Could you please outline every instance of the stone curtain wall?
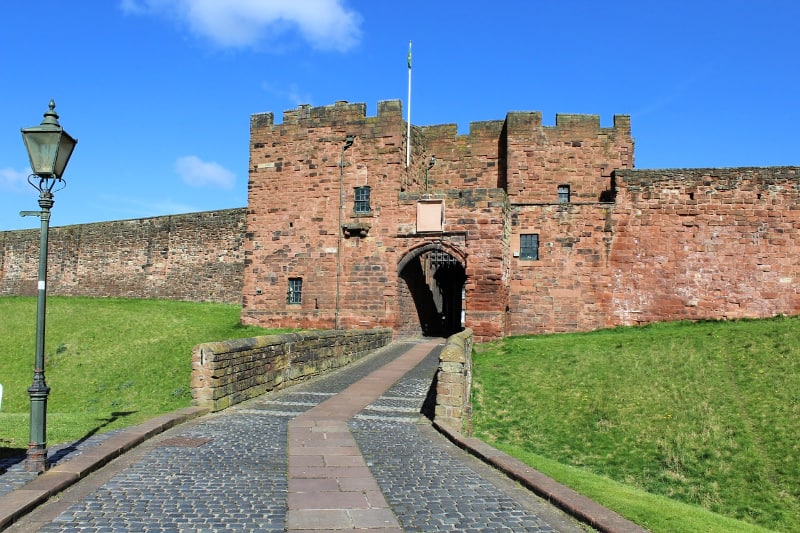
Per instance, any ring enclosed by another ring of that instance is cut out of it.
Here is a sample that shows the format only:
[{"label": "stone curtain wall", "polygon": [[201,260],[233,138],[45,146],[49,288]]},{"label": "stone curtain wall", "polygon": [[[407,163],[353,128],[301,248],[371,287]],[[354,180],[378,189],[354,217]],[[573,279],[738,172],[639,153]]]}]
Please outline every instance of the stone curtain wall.
[{"label": "stone curtain wall", "polygon": [[473,334],[471,329],[467,328],[463,331],[449,337],[440,354],[438,371],[436,375],[436,397],[434,417],[434,422],[441,426],[467,435],[471,435],[471,405],[470,401],[472,372],[472,356]]},{"label": "stone curtain wall", "polygon": [[518,234],[538,233],[540,237],[539,261],[528,261],[512,257],[510,282],[507,335],[583,330],[660,321],[757,317],[800,314],[800,169],[796,167],[658,170],[619,170],[614,173],[615,203],[585,202],[566,205],[512,205],[512,252],[518,250]]},{"label": "stone curtain wall", "polygon": [[615,232],[609,267],[613,282],[608,314],[614,324],[630,324],[679,319],[766,317],[782,314],[800,314],[800,167],[772,167],[768,168],[650,170],[625,170],[617,173],[619,192],[615,209]]},{"label": "stone curtain wall", "polygon": [[392,329],[373,329],[356,331],[329,331],[285,334],[200,344],[193,349],[191,386],[194,405],[217,411],[275,389],[287,387],[309,378],[346,365],[392,342]]},{"label": "stone curtain wall", "polygon": [[[48,295],[142,298],[155,298],[240,304],[241,300],[245,219],[245,208],[50,228],[49,236]],[[0,295],[36,295],[39,249],[39,229],[31,230],[0,232]]]}]

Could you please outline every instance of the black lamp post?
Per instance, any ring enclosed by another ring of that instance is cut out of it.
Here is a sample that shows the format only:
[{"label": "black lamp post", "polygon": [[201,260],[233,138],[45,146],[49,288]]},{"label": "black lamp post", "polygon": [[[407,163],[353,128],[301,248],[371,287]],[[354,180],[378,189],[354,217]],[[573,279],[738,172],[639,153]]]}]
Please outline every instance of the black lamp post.
[{"label": "black lamp post", "polygon": [[339,329],[340,295],[341,265],[341,254],[343,230],[342,226],[343,220],[344,188],[344,152],[353,145],[356,136],[348,134],[346,136],[344,145],[342,145],[339,165],[340,169],[339,209],[338,216],[337,241],[337,260],[336,283],[335,306],[334,329]]},{"label": "black lamp post", "polygon": [[37,292],[36,350],[33,383],[28,389],[30,400],[30,436],[25,467],[26,471],[43,472],[48,469],[46,438],[46,414],[47,400],[50,389],[45,382],[44,357],[46,299],[47,255],[50,211],[54,203],[53,191],[62,189],[66,184],[62,177],[77,141],[60,126],[55,108],[55,103],[52,99],[40,125],[21,129],[22,135],[30,160],[32,172],[27,181],[40,193],[38,203],[42,211],[21,211],[20,216],[38,216],[41,220],[40,247]]},{"label": "black lamp post", "polygon": [[436,161],[435,155],[431,155],[428,165],[425,170],[425,192],[427,195],[428,191],[428,174],[430,169],[435,165]]}]

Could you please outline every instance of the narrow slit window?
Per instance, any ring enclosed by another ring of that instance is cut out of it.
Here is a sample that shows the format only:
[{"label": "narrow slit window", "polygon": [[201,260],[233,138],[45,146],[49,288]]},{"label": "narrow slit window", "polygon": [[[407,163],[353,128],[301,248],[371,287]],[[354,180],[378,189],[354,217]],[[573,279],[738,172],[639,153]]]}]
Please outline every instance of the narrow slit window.
[{"label": "narrow slit window", "polygon": [[354,201],[354,212],[357,214],[365,214],[371,212],[370,200],[371,192],[370,186],[361,186],[355,188]]},{"label": "narrow slit window", "polygon": [[557,192],[558,196],[558,203],[570,203],[570,185],[563,184],[558,186]]},{"label": "narrow slit window", "polygon": [[520,234],[520,259],[525,260],[539,260],[539,234]]},{"label": "narrow slit window", "polygon": [[302,304],[302,278],[290,278],[289,283],[287,297],[287,303],[292,304]]}]

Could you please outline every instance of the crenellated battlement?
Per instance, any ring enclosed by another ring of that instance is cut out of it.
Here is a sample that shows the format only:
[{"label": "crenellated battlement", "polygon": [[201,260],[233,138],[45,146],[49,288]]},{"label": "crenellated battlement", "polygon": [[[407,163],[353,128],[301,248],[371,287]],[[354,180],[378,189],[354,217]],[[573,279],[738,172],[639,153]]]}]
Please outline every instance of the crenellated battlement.
[{"label": "crenellated battlement", "polygon": [[[331,105],[315,107],[303,105],[283,113],[283,123],[275,125],[271,112],[251,116],[252,160],[256,168],[283,170],[282,158],[287,150],[301,150],[293,159],[306,161],[316,166],[338,160],[341,145],[349,134],[355,137],[354,149],[347,155],[360,158],[363,165],[374,167],[376,161],[391,165],[400,164],[404,175],[396,180],[401,190],[433,193],[439,189],[505,187],[514,203],[546,203],[556,201],[555,195],[559,186],[569,186],[576,201],[598,201],[609,196],[611,170],[633,168],[633,141],[630,134],[630,116],[615,114],[613,127],[601,127],[599,114],[556,114],[554,126],[543,125],[541,111],[511,111],[504,119],[470,122],[468,134],[459,134],[458,125],[453,123],[412,127],[409,140],[401,100],[379,101],[376,116],[368,116],[365,103],[352,103],[342,100]],[[406,165],[406,152],[410,141],[410,154]],[[431,156],[435,156],[435,166],[430,165]]]},{"label": "crenellated battlement", "polygon": [[541,112],[524,112],[516,111],[508,113],[506,121],[510,133],[527,133],[540,130],[546,134],[564,132],[573,133],[577,132],[594,133],[608,133],[612,132],[630,136],[631,130],[630,116],[619,114],[613,115],[613,126],[609,128],[601,127],[600,116],[595,114],[571,114],[557,113],[554,126],[543,125]]},{"label": "crenellated battlement", "polygon": [[366,104],[362,103],[349,103],[346,101],[338,101],[332,105],[316,107],[306,104],[299,105],[297,109],[283,112],[283,125],[324,125],[340,123],[344,121],[348,122],[364,120],[366,117]]},{"label": "crenellated battlement", "polygon": [[[343,124],[362,123],[395,119],[402,120],[402,105],[400,100],[379,101],[377,106],[378,112],[376,117],[368,117],[366,103],[351,103],[343,100],[327,106],[312,106],[308,104],[301,104],[296,109],[283,111],[282,120],[282,126],[327,127],[339,126]],[[272,128],[281,124],[275,124],[273,112],[251,114],[251,129]]]},{"label": "crenellated battlement", "polygon": [[633,168],[634,141],[631,136],[629,115],[614,115],[613,127],[601,127],[599,115],[581,114],[557,114],[554,127],[542,125],[542,115],[538,112],[509,112],[506,119],[507,189],[512,202],[521,203],[544,203],[557,201],[557,188],[568,189],[572,201],[585,202],[605,201],[612,196],[611,172],[616,169]]},{"label": "crenellated battlement", "polygon": [[483,138],[488,136],[499,137],[502,133],[505,121],[499,120],[495,120],[491,121],[486,121],[470,122],[469,137],[478,137]]},{"label": "crenellated battlement", "polygon": [[[514,111],[508,113],[504,120],[477,121],[469,123],[469,133],[465,135],[458,135],[458,125],[453,123],[419,126],[421,132],[427,137],[440,139],[462,137],[467,141],[472,137],[484,139],[488,136],[499,136],[505,127],[510,133],[520,133],[540,131],[546,135],[550,133],[607,133],[612,132],[630,135],[630,115],[614,115],[614,123],[612,128],[601,128],[600,115],[588,114],[556,114],[554,126],[543,126],[541,111]],[[282,115],[283,126],[327,127],[340,126],[344,123],[374,122],[376,120],[397,121],[405,125],[401,99],[378,101],[377,115],[373,117],[367,116],[366,103],[352,103],[343,100],[327,106],[312,106],[304,103],[293,109],[284,111]],[[251,114],[251,129],[276,127],[273,112]]]},{"label": "crenellated battlement", "polygon": [[593,129],[600,129],[600,116],[595,114],[570,114],[556,113],[556,128]]},{"label": "crenellated battlement", "polygon": [[423,126],[419,128],[421,133],[425,136],[426,139],[455,139],[458,135],[458,126],[454,123],[446,124],[427,126]]}]

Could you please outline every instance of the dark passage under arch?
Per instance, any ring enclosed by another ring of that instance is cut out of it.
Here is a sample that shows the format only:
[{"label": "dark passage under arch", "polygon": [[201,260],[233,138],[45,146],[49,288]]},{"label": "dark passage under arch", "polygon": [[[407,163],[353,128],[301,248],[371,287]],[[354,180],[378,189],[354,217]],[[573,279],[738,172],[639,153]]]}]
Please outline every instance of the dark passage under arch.
[{"label": "dark passage under arch", "polygon": [[[419,332],[426,336],[448,336],[463,330],[463,291],[466,278],[465,268],[461,261],[443,249],[433,246],[426,246],[411,253],[403,259],[398,266],[398,275],[413,305],[416,321],[409,316],[403,317],[404,329],[406,333]],[[410,315],[412,310],[401,302],[401,314]]]}]

